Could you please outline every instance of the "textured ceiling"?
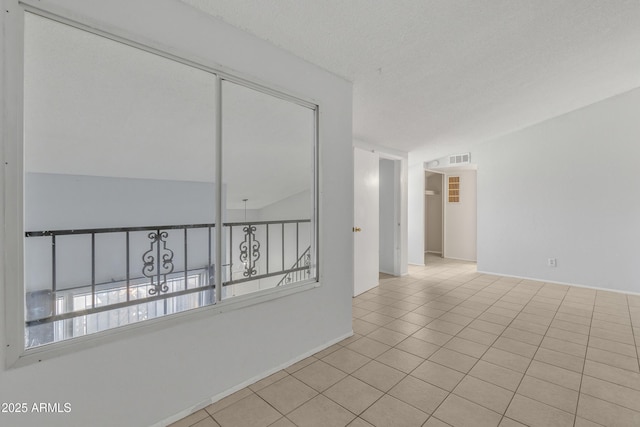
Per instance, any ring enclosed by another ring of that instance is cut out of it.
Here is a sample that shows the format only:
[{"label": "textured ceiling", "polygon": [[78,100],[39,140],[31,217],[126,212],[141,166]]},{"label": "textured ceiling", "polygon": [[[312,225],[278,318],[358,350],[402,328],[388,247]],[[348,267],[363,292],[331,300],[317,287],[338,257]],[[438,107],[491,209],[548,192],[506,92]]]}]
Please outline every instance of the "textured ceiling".
[{"label": "textured ceiling", "polygon": [[428,159],[469,148],[475,143],[510,132],[640,86],[640,0],[393,0],[180,0],[271,42],[323,68],[354,82],[354,138],[407,151],[421,150]]}]

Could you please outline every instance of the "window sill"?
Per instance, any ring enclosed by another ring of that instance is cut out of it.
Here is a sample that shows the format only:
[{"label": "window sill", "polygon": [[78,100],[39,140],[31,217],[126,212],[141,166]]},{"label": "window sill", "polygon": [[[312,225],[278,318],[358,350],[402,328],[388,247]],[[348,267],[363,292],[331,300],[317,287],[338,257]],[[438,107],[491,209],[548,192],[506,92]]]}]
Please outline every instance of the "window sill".
[{"label": "window sill", "polygon": [[45,345],[24,351],[16,360],[7,360],[6,367],[10,369],[17,368],[94,347],[127,338],[162,330],[174,326],[245,308],[309,290],[321,286],[319,281],[312,279],[300,283],[273,288],[227,299],[215,304],[174,314],[156,318],[99,332],[93,334]]}]

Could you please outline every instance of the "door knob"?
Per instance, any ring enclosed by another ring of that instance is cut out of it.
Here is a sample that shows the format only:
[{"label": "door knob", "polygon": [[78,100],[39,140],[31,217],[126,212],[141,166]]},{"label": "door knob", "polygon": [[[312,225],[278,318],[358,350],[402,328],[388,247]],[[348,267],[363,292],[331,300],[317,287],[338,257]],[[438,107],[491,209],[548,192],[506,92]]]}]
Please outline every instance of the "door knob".
[{"label": "door knob", "polygon": [[354,232],[361,232],[361,228],[359,227],[355,227],[351,230]]}]

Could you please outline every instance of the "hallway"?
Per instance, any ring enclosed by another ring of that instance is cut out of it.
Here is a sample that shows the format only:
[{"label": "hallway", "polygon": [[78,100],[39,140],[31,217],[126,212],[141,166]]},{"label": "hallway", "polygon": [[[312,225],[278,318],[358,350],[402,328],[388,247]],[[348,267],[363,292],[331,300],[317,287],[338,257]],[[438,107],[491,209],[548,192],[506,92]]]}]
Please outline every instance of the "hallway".
[{"label": "hallway", "polygon": [[353,336],[175,423],[172,427],[327,426],[523,426],[640,426],[640,369],[638,361],[640,338],[640,296],[481,274],[477,273],[475,264],[427,256],[428,267],[410,267],[410,274],[401,278],[385,276],[379,286],[353,299]]}]

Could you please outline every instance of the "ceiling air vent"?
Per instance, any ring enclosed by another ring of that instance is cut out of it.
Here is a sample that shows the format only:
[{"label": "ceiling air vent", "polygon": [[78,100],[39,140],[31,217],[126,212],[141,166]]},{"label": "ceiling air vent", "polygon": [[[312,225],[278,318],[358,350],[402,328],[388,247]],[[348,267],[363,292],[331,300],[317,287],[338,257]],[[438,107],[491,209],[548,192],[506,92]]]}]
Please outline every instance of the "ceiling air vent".
[{"label": "ceiling air vent", "polygon": [[449,156],[449,163],[450,165],[469,164],[470,162],[470,153],[463,153],[465,154],[461,154],[453,155]]}]

